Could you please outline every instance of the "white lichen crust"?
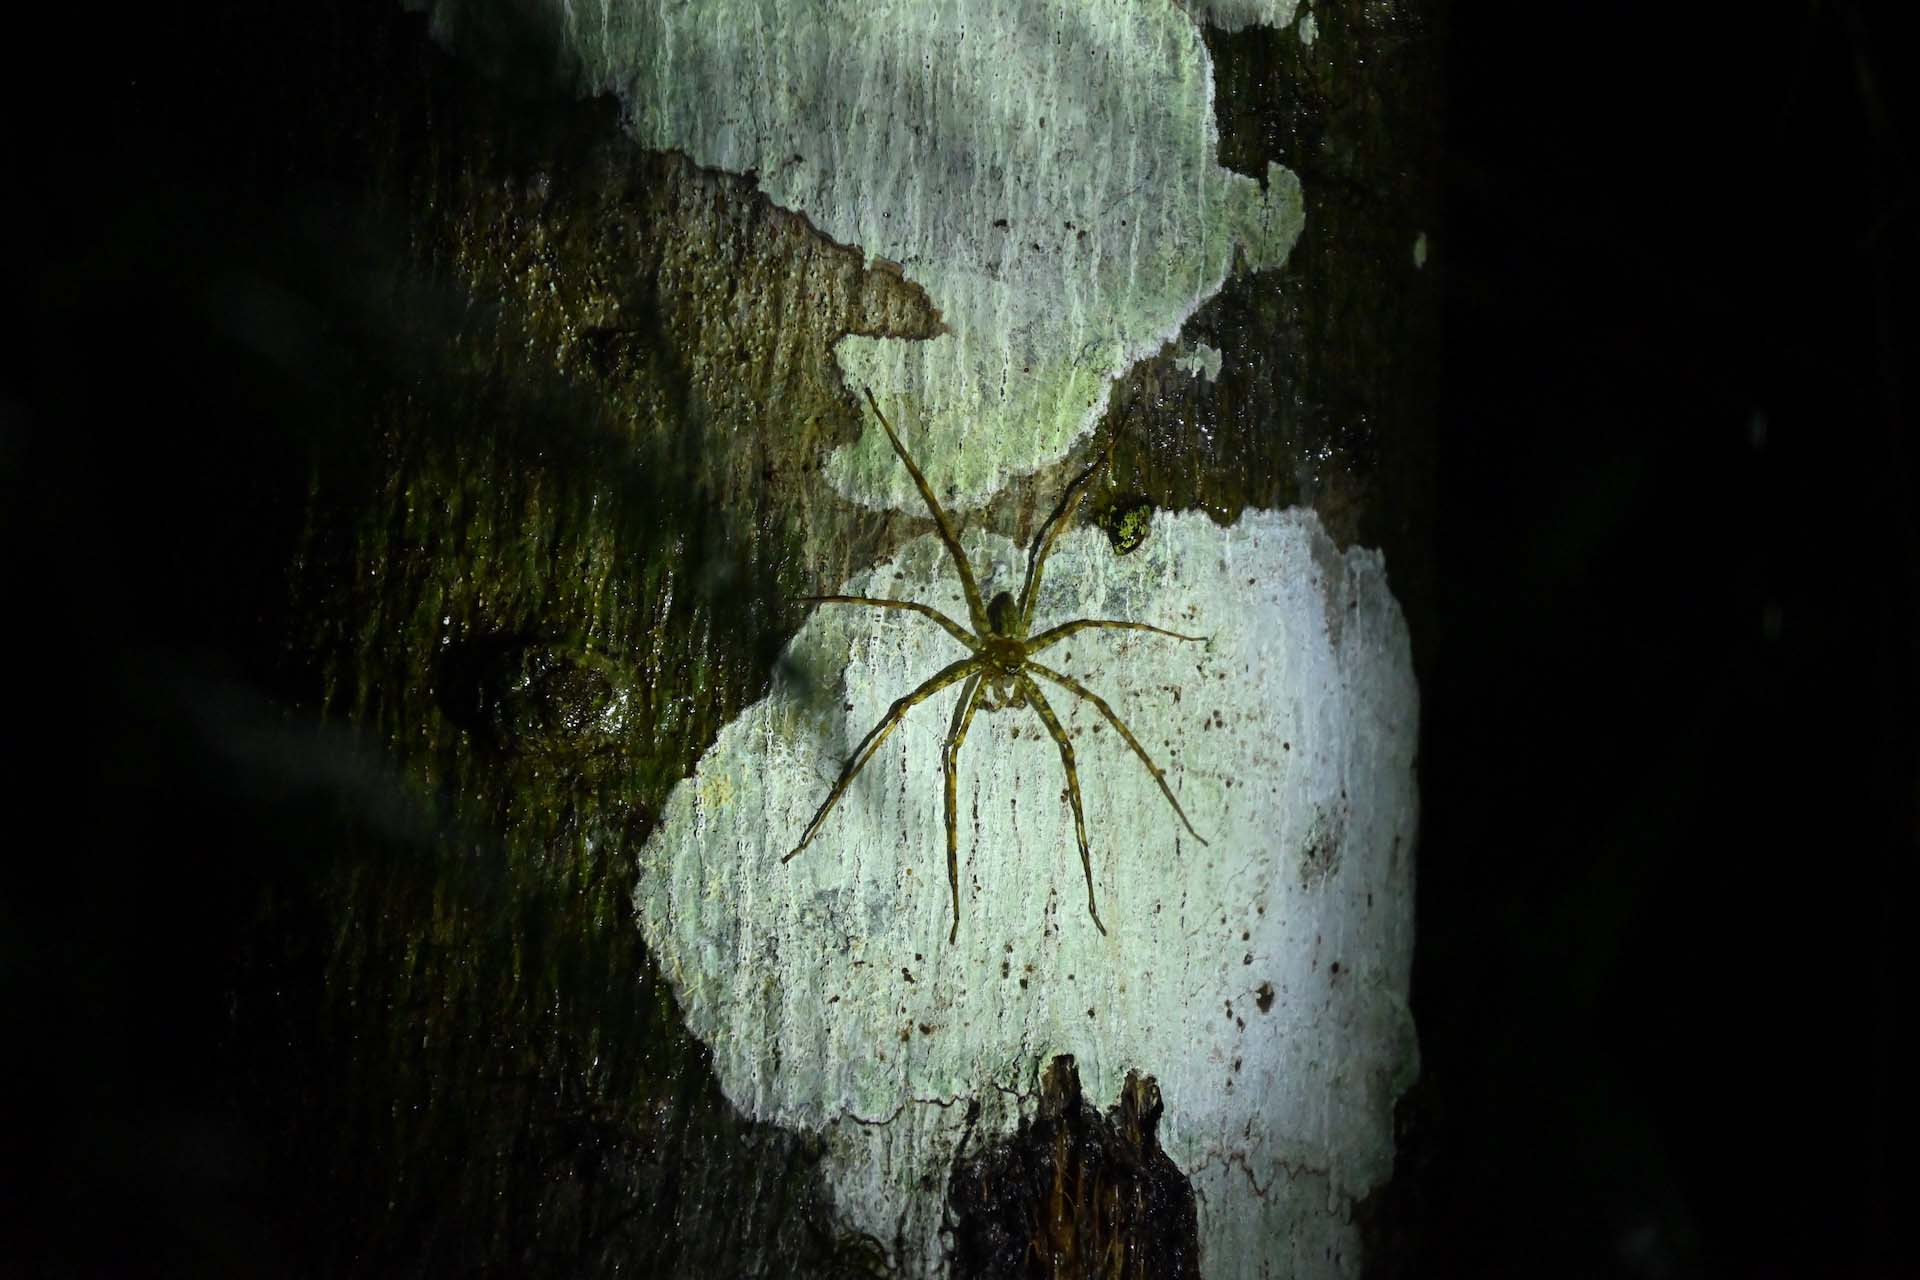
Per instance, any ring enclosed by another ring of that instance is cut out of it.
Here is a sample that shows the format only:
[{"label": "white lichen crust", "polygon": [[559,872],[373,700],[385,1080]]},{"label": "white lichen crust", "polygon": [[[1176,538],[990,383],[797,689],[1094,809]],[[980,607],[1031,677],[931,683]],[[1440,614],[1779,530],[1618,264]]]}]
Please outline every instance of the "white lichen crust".
[{"label": "white lichen crust", "polygon": [[[676,789],[642,861],[637,901],[645,932],[728,1096],[749,1116],[828,1135],[831,1180],[849,1225],[899,1245],[909,1274],[937,1268],[941,1193],[969,1098],[986,1104],[976,1144],[1010,1130],[1045,1061],[1073,1053],[1090,1103],[1111,1105],[1129,1068],[1157,1077],[1166,1105],[1161,1138],[1198,1190],[1206,1275],[1357,1275],[1348,1208],[1391,1170],[1391,1110],[1417,1058],[1406,1000],[1411,943],[1417,701],[1405,628],[1378,553],[1336,550],[1310,511],[1251,512],[1225,530],[1198,513],[1156,515],[1147,543],[1121,558],[1088,526],[1066,534],[1049,562],[1035,628],[1081,615],[1129,619],[1213,637],[1204,645],[1127,632],[1085,632],[1047,655],[1105,697],[1159,762],[1208,846],[1188,838],[1147,772],[1092,709],[1063,692],[1052,699],[1075,742],[1105,937],[1089,918],[1058,752],[1030,710],[1010,709],[976,718],[960,762],[960,942],[949,946],[940,749],[956,692],[922,703],[873,760],[800,859],[781,865],[852,747],[893,701],[960,653],[951,637],[915,614],[822,606],[791,642],[769,696],[723,730],[693,776]],[[950,562],[931,536],[837,590],[913,599],[965,617]],[[965,538],[988,593],[1012,583],[1023,557],[1002,538]]]},{"label": "white lichen crust", "polygon": [[[670,4],[546,0],[583,91],[619,95],[630,133],[646,147],[681,151],[701,165],[753,176],[773,203],[803,214],[827,236],[893,262],[926,290],[949,331],[922,343],[848,335],[835,352],[848,384],[873,389],[925,469],[944,478],[943,499],[958,510],[981,503],[1009,480],[1063,456],[1103,413],[1113,379],[1175,338],[1188,317],[1220,288],[1237,252],[1251,271],[1280,265],[1304,221],[1298,180],[1274,165],[1258,181],[1218,166],[1212,66],[1194,18],[1170,0],[1079,0],[1068,6],[1009,0],[707,0]],[[918,507],[918,500],[878,431],[832,457],[826,475],[842,493],[868,506]]]}]

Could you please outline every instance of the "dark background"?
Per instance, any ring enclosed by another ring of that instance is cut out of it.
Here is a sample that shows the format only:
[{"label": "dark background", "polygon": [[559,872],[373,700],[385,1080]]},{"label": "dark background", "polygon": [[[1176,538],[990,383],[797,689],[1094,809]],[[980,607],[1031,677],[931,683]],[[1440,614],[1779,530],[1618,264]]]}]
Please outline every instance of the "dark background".
[{"label": "dark background", "polygon": [[[1401,1170],[1367,1210],[1381,1275],[1920,1275],[1902,1188],[1914,1130],[1893,1041],[1912,1005],[1897,929],[1914,896],[1916,766],[1914,473],[1907,440],[1916,211],[1903,54],[1884,16],[1843,0],[1695,6],[1628,3],[1455,4],[1446,21],[1446,220],[1430,237],[1445,308],[1437,599],[1421,758],[1425,810],[1414,1000],[1425,1076],[1401,1107]],[[300,763],[250,771],[246,795],[225,791],[236,755],[271,754],[276,654],[234,648],[232,635],[272,635],[299,495],[287,487],[339,394],[316,352],[297,378],[206,318],[203,281],[271,274],[294,312],[328,296],[330,264],[307,253],[297,222],[258,242],[249,204],[301,186],[308,157],[289,147],[282,191],[232,183],[227,146],[316,107],[296,99],[303,26],[213,10],[78,31],[15,55],[70,65],[64,87],[23,94],[9,109],[22,158],[8,216],[29,331],[10,340],[0,399],[0,531],[10,644],[14,812],[0,903],[0,994],[13,1025],[0,1178],[0,1267],[19,1273],[298,1271],[300,1242],[273,1225],[301,1214],[267,1143],[229,1108],[219,987],[237,931],[282,874],[324,854],[325,824],[303,823]],[[259,689],[259,703],[211,707],[208,690]]]},{"label": "dark background", "polygon": [[1915,881],[1915,475],[1907,438],[1916,232],[1909,106],[1893,25],[1863,4],[1821,2],[1738,6],[1627,4],[1453,6],[1440,547],[1445,652],[1426,688],[1419,954],[1414,995],[1429,1071],[1415,1111],[1420,1273],[1821,1275],[1920,1274],[1902,1182],[1915,1130],[1893,1042],[1912,1008],[1902,924]]}]

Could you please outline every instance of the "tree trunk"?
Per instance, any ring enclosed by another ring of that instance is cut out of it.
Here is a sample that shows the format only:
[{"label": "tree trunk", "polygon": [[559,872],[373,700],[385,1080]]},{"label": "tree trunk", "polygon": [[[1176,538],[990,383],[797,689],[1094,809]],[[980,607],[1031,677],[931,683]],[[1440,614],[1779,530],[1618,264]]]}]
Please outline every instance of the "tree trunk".
[{"label": "tree trunk", "polygon": [[[135,118],[139,159],[103,180],[139,234],[92,211],[71,240],[126,252],[63,304],[64,336],[133,295],[190,361],[136,354],[121,386],[73,391],[102,419],[161,395],[207,413],[196,443],[125,467],[126,513],[190,512],[161,536],[179,590],[155,594],[133,637],[100,641],[151,715],[123,732],[145,757],[183,751],[178,784],[151,784],[161,818],[221,829],[201,879],[165,888],[183,929],[210,938],[191,969],[188,1031],[219,1043],[198,1111],[243,1153],[152,1227],[210,1267],[268,1255],[296,1273],[1359,1275],[1365,1200],[1391,1173],[1393,1105],[1417,1068],[1406,998],[1412,922],[1414,679],[1431,590],[1433,10],[1372,2],[1038,6],[795,5],[589,22],[581,5],[442,3],[424,16],[366,0],[300,26],[237,7],[204,45],[176,32],[181,74],[110,100]],[[1205,642],[1107,629],[1048,651],[1112,709],[1046,686],[1077,767],[1021,698],[977,716],[956,765],[958,882],[949,888],[941,755],[955,695],[928,697],[833,806],[803,857],[783,863],[865,730],[963,648],[908,612],[795,602],[826,593],[918,600],[971,622],[954,561],[862,393],[869,390],[953,519],[984,594],[1018,589],[1030,546],[1078,476],[1086,498],[1048,551],[1034,628],[1089,615],[1149,624]]]}]

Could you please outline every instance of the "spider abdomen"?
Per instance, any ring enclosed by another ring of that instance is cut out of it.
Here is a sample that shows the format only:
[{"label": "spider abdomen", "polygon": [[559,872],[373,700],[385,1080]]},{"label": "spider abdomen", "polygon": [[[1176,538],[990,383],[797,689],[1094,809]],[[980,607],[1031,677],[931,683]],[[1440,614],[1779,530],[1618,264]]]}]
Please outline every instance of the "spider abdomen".
[{"label": "spider abdomen", "polygon": [[1023,632],[1021,613],[1018,603],[1010,592],[1002,591],[995,595],[988,604],[986,610],[988,624],[993,636],[1015,639],[1020,638]]}]

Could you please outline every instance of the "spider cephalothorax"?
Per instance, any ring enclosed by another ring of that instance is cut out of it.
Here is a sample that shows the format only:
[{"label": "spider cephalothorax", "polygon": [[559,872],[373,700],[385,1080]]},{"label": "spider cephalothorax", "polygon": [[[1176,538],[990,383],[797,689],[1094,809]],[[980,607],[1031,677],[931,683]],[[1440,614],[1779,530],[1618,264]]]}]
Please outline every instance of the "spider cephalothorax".
[{"label": "spider cephalothorax", "polygon": [[956,566],[968,608],[971,631],[933,607],[913,601],[845,596],[799,597],[803,602],[865,605],[916,612],[936,622],[967,649],[969,654],[942,669],[896,701],[850,755],[831,791],[784,862],[800,855],[840,797],[911,707],[954,684],[964,682],[942,750],[948,873],[954,911],[949,943],[957,939],[958,913],[956,760],[976,711],[1030,706],[1059,748],[1087,887],[1089,913],[1100,932],[1106,932],[1095,905],[1090,856],[1072,743],[1033,677],[1037,676],[1088,702],[1109,722],[1149,771],[1190,834],[1203,845],[1156,764],[1123,721],[1104,700],[1074,678],[1034,660],[1035,655],[1083,629],[1108,628],[1145,631],[1187,641],[1204,640],[1142,623],[1102,619],[1074,619],[1028,637],[1045,559],[1110,453],[1104,454],[1071,483],[1030,547],[1027,573],[1019,598],[1004,590],[985,603],[953,525],[868,390],[866,397],[893,447],[911,475]]}]

